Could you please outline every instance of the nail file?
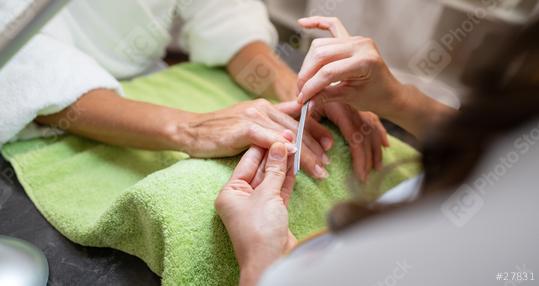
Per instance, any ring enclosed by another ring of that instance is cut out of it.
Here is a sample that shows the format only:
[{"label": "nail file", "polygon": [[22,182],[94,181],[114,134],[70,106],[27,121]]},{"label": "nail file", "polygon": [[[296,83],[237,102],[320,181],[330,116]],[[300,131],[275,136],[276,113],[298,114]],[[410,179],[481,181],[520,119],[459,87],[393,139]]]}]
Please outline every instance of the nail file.
[{"label": "nail file", "polygon": [[296,176],[300,169],[301,152],[302,146],[302,141],[305,124],[307,117],[309,106],[309,102],[307,102],[302,106],[300,119],[297,131],[296,142],[296,148],[297,150],[294,157],[294,176],[295,174]]}]

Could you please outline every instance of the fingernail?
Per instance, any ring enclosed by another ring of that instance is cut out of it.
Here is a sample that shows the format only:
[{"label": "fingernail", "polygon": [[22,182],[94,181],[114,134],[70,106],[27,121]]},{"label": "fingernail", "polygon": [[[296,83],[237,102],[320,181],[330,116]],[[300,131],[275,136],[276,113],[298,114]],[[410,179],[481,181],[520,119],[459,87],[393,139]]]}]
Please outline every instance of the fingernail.
[{"label": "fingernail", "polygon": [[284,131],[282,135],[284,135],[282,136],[290,142],[293,142],[294,138],[294,134],[290,129],[289,131],[288,129]]},{"label": "fingernail", "polygon": [[297,152],[297,149],[295,145],[290,143],[286,143],[285,145],[287,150],[289,154],[293,154]]},{"label": "fingernail", "polygon": [[324,179],[328,177],[329,175],[327,171],[322,167],[320,165],[316,165],[315,168],[315,175],[320,179]]},{"label": "fingernail", "polygon": [[269,156],[269,157],[274,160],[283,160],[286,156],[286,152],[287,154],[285,147],[282,143],[274,143],[270,149]]},{"label": "fingernail", "polygon": [[331,149],[332,145],[332,140],[330,138],[324,137],[320,140],[320,142],[325,151],[327,151]]},{"label": "fingernail", "polygon": [[303,104],[302,99],[303,101],[303,93],[300,92],[298,95],[297,101],[301,104]]},{"label": "fingernail", "polygon": [[323,154],[322,158],[322,162],[324,165],[328,165],[330,164],[330,160],[329,157],[325,154]]}]

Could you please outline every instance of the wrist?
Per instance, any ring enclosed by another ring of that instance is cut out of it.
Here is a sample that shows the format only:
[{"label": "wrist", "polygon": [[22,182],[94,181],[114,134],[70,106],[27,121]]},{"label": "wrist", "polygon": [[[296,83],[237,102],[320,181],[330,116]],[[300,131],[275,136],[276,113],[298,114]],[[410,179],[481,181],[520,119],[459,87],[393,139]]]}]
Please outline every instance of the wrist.
[{"label": "wrist", "polygon": [[246,263],[240,265],[240,286],[245,286],[256,285],[258,281],[259,281],[263,274],[271,265],[277,258],[270,261],[265,262],[262,260],[257,260],[253,259]]},{"label": "wrist", "polygon": [[161,137],[170,150],[181,151],[191,155],[193,152],[193,146],[195,146],[196,136],[195,128],[193,123],[199,115],[199,114],[176,110],[175,114],[164,124]]},{"label": "wrist", "polygon": [[408,101],[409,94],[414,87],[410,85],[399,83],[401,82],[397,82],[389,88],[388,95],[388,100],[383,104],[377,106],[379,106],[378,110],[373,111],[382,118],[392,121],[396,120],[399,115],[403,113],[403,111],[407,109]]}]

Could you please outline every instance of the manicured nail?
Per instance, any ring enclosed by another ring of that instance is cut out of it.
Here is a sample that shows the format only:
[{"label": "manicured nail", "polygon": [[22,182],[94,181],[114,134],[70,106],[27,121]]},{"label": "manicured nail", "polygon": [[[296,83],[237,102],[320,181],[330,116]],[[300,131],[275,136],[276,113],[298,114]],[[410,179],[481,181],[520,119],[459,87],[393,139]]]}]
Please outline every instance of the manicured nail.
[{"label": "manicured nail", "polygon": [[331,149],[332,145],[332,140],[330,138],[324,137],[320,140],[320,142],[325,151],[327,151]]},{"label": "manicured nail", "polygon": [[322,162],[324,165],[328,165],[330,164],[330,160],[329,157],[325,154],[323,154],[322,158]]},{"label": "manicured nail", "polygon": [[293,142],[294,138],[294,133],[290,130],[286,129],[288,130],[283,131],[282,136],[290,142]]},{"label": "manicured nail", "polygon": [[316,165],[315,168],[315,175],[320,179],[326,179],[329,175],[327,171],[322,167],[320,165]]},{"label": "manicured nail", "polygon": [[276,143],[270,148],[269,157],[271,159],[280,161],[284,159],[286,156],[287,150],[286,152],[285,146],[281,143]]},{"label": "manicured nail", "polygon": [[297,99],[298,103],[303,104],[303,93],[300,92]]},{"label": "manicured nail", "polygon": [[290,143],[286,143],[285,145],[287,150],[289,154],[293,154],[297,152],[297,149],[295,145]]}]

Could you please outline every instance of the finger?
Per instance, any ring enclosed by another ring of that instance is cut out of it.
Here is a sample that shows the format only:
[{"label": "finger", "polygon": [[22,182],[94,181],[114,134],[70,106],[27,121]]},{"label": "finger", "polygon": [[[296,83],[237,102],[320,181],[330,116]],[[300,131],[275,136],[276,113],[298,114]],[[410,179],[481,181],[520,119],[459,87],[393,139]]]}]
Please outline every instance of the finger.
[{"label": "finger", "polygon": [[310,29],[316,29],[327,30],[332,33],[333,36],[339,38],[346,37],[350,36],[348,32],[342,23],[339,19],[334,17],[329,17],[316,16],[312,17],[304,18],[298,20],[299,24],[305,28]]},{"label": "finger", "polygon": [[[292,118],[285,114],[273,108],[269,108],[267,111],[269,119],[274,120],[271,122],[265,122],[267,128],[272,128],[275,130],[279,130],[283,128],[283,127],[292,130],[297,134],[298,122]],[[307,132],[304,132],[302,146],[306,148],[310,149],[317,159],[319,163],[321,163],[325,165],[329,163],[329,157],[325,153],[324,149],[321,145],[321,142],[317,141],[310,133],[310,130],[306,129]]]},{"label": "finger", "polygon": [[265,128],[258,124],[254,123],[249,126],[245,131],[247,133],[246,136],[250,142],[250,143],[266,149],[269,149],[273,143],[278,142],[284,144],[288,152],[294,154],[297,150],[295,145],[290,142],[284,135],[286,135],[287,131],[283,130],[280,132],[275,131],[268,128]]},{"label": "finger", "polygon": [[390,147],[389,139],[388,136],[386,128],[384,126],[380,120],[377,120],[375,124],[376,126],[377,131],[381,139],[382,145],[385,147]]},{"label": "finger", "polygon": [[[363,147],[365,138],[362,133],[357,130],[359,130],[351,119],[353,115],[358,116],[352,111],[346,108],[342,108],[341,105],[334,103],[327,108],[338,108],[338,112],[347,114],[345,116],[333,117],[330,118],[339,128],[345,139],[348,143],[352,158],[352,162],[354,171],[357,175],[361,181],[365,181],[366,177],[365,168],[365,153]],[[333,115],[336,112],[332,112]]]},{"label": "finger", "polygon": [[[367,180],[370,172],[372,170],[373,164],[372,143],[370,137],[371,139],[372,134],[362,134],[364,137],[364,142],[362,150],[363,150],[364,155],[365,159],[363,163],[364,172],[365,176],[365,180]],[[358,130],[360,130],[359,127]]]},{"label": "finger", "polygon": [[293,170],[293,160],[289,160],[292,158],[289,158],[288,169],[287,173],[282,189],[281,196],[286,207],[288,207],[291,195],[292,194],[295,181],[295,178]]},{"label": "finger", "polygon": [[265,167],[267,160],[268,153],[266,150],[264,157],[259,165],[255,175],[251,182],[251,185],[253,189],[258,187],[263,180],[265,175]]},{"label": "finger", "polygon": [[358,80],[369,78],[369,66],[367,62],[359,61],[353,58],[348,58],[330,63],[321,68],[318,72],[305,83],[298,96],[298,102],[302,104],[321,92],[335,82],[348,80],[351,78]]},{"label": "finger", "polygon": [[319,121],[324,117],[326,116],[325,112],[324,105],[320,104],[317,104],[317,101],[314,100],[309,102],[310,106],[309,108],[310,114],[313,119],[318,122]]},{"label": "finger", "polygon": [[330,175],[325,168],[319,157],[318,157],[308,148],[304,146],[301,154],[300,163],[301,169],[311,177],[320,180],[326,179]]},{"label": "finger", "polygon": [[318,142],[319,142],[323,149],[326,151],[330,150],[333,144],[333,137],[330,131],[324,126],[318,122],[313,120],[311,120],[307,122],[307,128],[312,137]]},{"label": "finger", "polygon": [[285,147],[282,143],[274,143],[270,148],[268,152],[268,156],[264,171],[265,175],[264,179],[260,185],[257,189],[264,190],[265,193],[272,194],[280,194],[285,180],[287,175],[288,157],[287,151]]},{"label": "finger", "polygon": [[374,134],[376,135],[371,137],[372,143],[371,145],[373,157],[373,165],[375,170],[380,171],[382,168],[382,138],[376,134]]},{"label": "finger", "polygon": [[[315,96],[310,102],[319,110],[322,110],[324,115],[329,118],[328,105],[332,105],[341,103],[345,104],[349,101],[347,93],[344,91],[344,87],[340,85],[336,86],[331,86],[326,88]],[[336,123],[331,117],[332,122]]]},{"label": "finger", "polygon": [[364,169],[365,155],[365,154],[362,148],[356,148],[358,147],[354,148],[351,148],[351,152],[353,169],[355,173],[361,182],[366,182],[367,176]]},{"label": "finger", "polygon": [[262,148],[253,146],[245,153],[236,167],[231,177],[231,180],[237,179],[246,181],[247,182],[251,182],[255,175],[257,170],[261,164],[261,162],[264,156],[265,152]]},{"label": "finger", "polygon": [[302,106],[296,101],[287,101],[289,102],[285,102],[279,103],[274,105],[275,108],[281,112],[293,118],[298,119],[300,115]]},{"label": "finger", "polygon": [[355,45],[349,42],[340,44],[328,45],[320,47],[316,47],[312,46],[305,58],[304,62],[300,71],[298,74],[298,90],[301,90],[306,82],[320,70],[325,65],[336,61],[351,57],[354,53]]}]

